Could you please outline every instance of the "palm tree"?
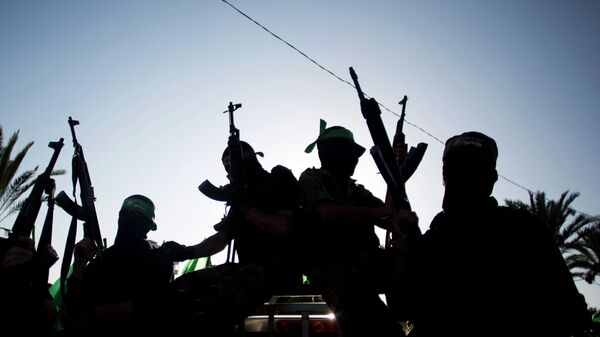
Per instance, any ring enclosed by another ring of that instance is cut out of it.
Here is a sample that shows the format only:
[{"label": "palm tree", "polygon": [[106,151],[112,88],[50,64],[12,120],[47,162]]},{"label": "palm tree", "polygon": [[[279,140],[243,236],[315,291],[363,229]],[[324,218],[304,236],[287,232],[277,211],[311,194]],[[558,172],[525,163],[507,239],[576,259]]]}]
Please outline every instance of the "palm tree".
[{"label": "palm tree", "polygon": [[600,275],[600,218],[595,218],[595,224],[583,230],[578,244],[572,248],[573,253],[565,257],[565,261],[571,272],[574,277],[578,277],[590,284],[594,282],[595,278]]},{"label": "palm tree", "polygon": [[529,192],[529,205],[519,200],[505,200],[505,204],[510,208],[517,209],[526,210],[540,217],[550,230],[560,250],[563,254],[578,247],[583,236],[589,232],[585,229],[594,222],[594,218],[580,213],[578,214],[571,206],[574,200],[579,196],[579,192],[570,193],[567,191],[563,192],[557,201],[547,199],[545,193],[539,191],[535,193]]},{"label": "palm tree", "polygon": [[[4,133],[0,125],[0,223],[14,213],[20,210],[25,200],[19,200],[22,195],[36,182],[34,178],[39,166],[37,166],[33,169],[27,170],[16,176],[17,172],[22,161],[34,142],[29,142],[17,153],[12,160],[11,157],[18,138],[19,131],[14,132],[8,141],[4,146]],[[64,174],[65,170],[54,170],[51,175],[57,175]]]}]

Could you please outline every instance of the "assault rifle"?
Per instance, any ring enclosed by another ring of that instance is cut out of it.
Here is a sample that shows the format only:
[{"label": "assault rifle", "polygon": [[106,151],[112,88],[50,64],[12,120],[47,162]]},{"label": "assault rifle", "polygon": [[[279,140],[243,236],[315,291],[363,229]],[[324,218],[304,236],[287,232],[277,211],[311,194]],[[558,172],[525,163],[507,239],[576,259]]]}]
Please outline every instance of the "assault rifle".
[{"label": "assault rifle", "polygon": [[[84,236],[94,241],[99,251],[103,250],[104,246],[101,234],[95,206],[95,196],[88,169],[81,144],[78,142],[74,127],[80,122],[69,117],[68,121],[70,128],[73,142],[74,152],[72,160],[72,171],[73,193],[74,201],[62,190],[56,197],[56,204],[73,217],[67,239],[64,256],[61,268],[61,288],[63,288],[70,267],[75,241],[77,220],[83,221]],[[77,182],[79,182],[80,190],[81,206],[77,205],[76,190]]]},{"label": "assault rifle", "polygon": [[[372,98],[367,100],[359,84],[357,75],[352,67],[350,67],[350,74],[357,90],[361,105],[361,111],[367,123],[374,144],[370,152],[388,187],[388,197],[392,198],[393,205],[399,209],[411,210],[404,184],[416,169],[422,158],[427,145],[419,145],[415,151],[414,147],[405,157],[406,149],[405,137],[402,131],[407,97],[402,100],[403,111],[400,120],[397,125],[394,141],[394,148],[401,151],[394,151],[391,145],[381,118],[381,111],[377,102]],[[405,257],[400,254],[392,254],[390,259],[391,269],[390,282],[396,286],[386,288],[385,294],[388,305],[394,314],[403,320],[407,314],[403,289],[406,289],[406,277],[404,273],[406,266]],[[420,235],[420,230],[417,226],[413,228],[400,228],[408,237],[416,237]],[[385,248],[393,248],[389,228],[385,238]],[[397,249],[390,252],[399,252]]]},{"label": "assault rifle", "polygon": [[229,131],[228,146],[230,159],[228,173],[233,179],[234,183],[219,187],[217,187],[208,180],[204,180],[197,188],[206,196],[213,200],[231,203],[235,191],[246,188],[245,171],[243,170],[242,153],[239,135],[239,129],[235,128],[233,112],[242,106],[242,104],[234,104],[230,102],[227,110],[222,113],[229,113]]},{"label": "assault rifle", "polygon": [[350,67],[350,73],[359,97],[361,108],[361,112],[367,123],[374,145],[369,151],[387,185],[390,194],[396,207],[407,210],[411,210],[410,204],[405,190],[404,181],[398,163],[381,118],[381,111],[376,101],[372,98],[367,100],[359,84],[357,75],[352,67]]},{"label": "assault rifle", "polygon": [[60,138],[59,142],[50,142],[48,146],[54,150],[54,152],[47,167],[44,172],[39,175],[36,180],[27,199],[25,201],[14,223],[10,236],[16,238],[20,236],[30,237],[42,203],[42,197],[47,188],[53,184],[53,181],[50,177],[64,143],[64,139]]},{"label": "assault rifle", "polygon": [[[428,144],[422,143],[416,148],[413,147],[406,157],[400,153],[395,153],[390,142],[384,125],[381,118],[381,111],[378,104],[373,98],[367,100],[360,86],[356,73],[351,66],[349,70],[360,100],[362,114],[367,123],[374,145],[369,151],[387,185],[389,195],[392,199],[394,205],[398,208],[410,211],[411,208],[405,188],[406,177],[410,177],[414,172],[420,162]],[[406,147],[405,137],[402,131],[402,126],[404,121],[405,109],[407,98],[405,95],[404,99],[400,102],[403,106],[403,110],[400,120],[397,125],[396,134],[394,137],[394,148]],[[390,233],[388,229],[386,236],[386,247],[390,246]]]},{"label": "assault rifle", "polygon": [[[234,111],[242,107],[242,103],[234,104],[230,102],[227,110],[223,112],[229,114],[229,135],[228,139],[229,163],[225,163],[231,183],[221,187],[217,187],[207,180],[203,181],[198,187],[201,193],[214,200],[227,202],[227,204],[231,206],[235,199],[239,201],[243,200],[246,196],[248,187],[244,169],[242,151],[239,130],[235,127],[234,118]],[[235,247],[228,246],[227,261],[233,261],[232,249],[235,254]]]},{"label": "assault rifle", "polygon": [[33,278],[34,284],[42,286],[38,289],[47,290],[47,285],[49,269],[58,259],[58,255],[51,245],[53,206],[51,191],[54,189],[54,181],[51,177],[54,167],[64,144],[63,137],[57,142],[50,142],[48,146],[54,150],[54,152],[46,169],[37,177],[29,195],[22,206],[20,210],[7,240],[3,240],[1,257],[3,257],[8,249],[18,244],[18,237],[31,237],[35,223],[41,207],[43,194],[45,192],[49,194],[48,201],[48,209],[36,252],[34,256]]},{"label": "assault rifle", "polygon": [[68,120],[72,136],[74,151],[72,162],[73,171],[72,174],[72,180],[74,185],[73,194],[76,201],[75,190],[78,180],[80,188],[81,207],[75,201],[71,200],[67,194],[62,190],[56,197],[56,204],[77,220],[84,221],[84,236],[92,239],[101,251],[104,247],[95,206],[95,200],[94,189],[91,183],[88,167],[86,162],[81,144],[78,142],[75,131],[74,126],[79,125],[79,121],[74,120],[70,116]]}]

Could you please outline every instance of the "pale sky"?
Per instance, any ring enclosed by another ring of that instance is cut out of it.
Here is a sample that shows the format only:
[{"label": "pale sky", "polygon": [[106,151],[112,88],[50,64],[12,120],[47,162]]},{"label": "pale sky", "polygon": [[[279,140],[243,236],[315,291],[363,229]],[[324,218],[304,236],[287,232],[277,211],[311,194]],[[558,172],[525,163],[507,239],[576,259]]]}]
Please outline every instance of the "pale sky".
[{"label": "pale sky", "polygon": [[[82,123],[76,129],[86,157],[97,198],[96,206],[103,234],[112,245],[116,232],[117,214],[123,198],[133,194],[145,194],[157,205],[158,230],[149,239],[194,244],[214,233],[212,226],[223,216],[224,206],[203,196],[196,188],[206,178],[218,185],[227,183],[220,158],[228,137],[227,105],[231,101],[244,104],[235,114],[241,137],[266,155],[261,161],[265,169],[282,163],[299,176],[305,168],[318,165],[317,153],[305,154],[302,150],[318,136],[319,119],[353,130],[356,140],[368,149],[372,144],[353,88],[342,83],[220,1],[0,1],[0,123],[6,135],[20,129],[18,149],[29,141],[36,141],[22,167],[46,166],[52,151],[45,145],[64,136],[66,144],[56,166],[70,171],[72,148],[67,120],[70,115]],[[478,130],[496,139],[499,147],[498,170],[501,175],[529,189],[545,191],[550,198],[557,198],[566,190],[581,192],[574,208],[591,215],[599,214],[600,196],[598,145],[600,69],[600,3],[596,1],[351,1],[231,0],[232,4],[349,82],[348,66],[356,69],[364,91],[399,114],[402,95],[408,95],[407,120],[442,140],[465,131]],[[442,206],[441,157],[443,146],[420,129],[406,124],[405,130],[410,146],[424,141],[430,146],[421,165],[406,187],[423,231]],[[370,157],[363,156],[354,177],[382,199],[386,187]],[[497,200],[529,198],[525,190],[500,178],[493,193]],[[52,242],[61,255],[70,218],[57,208]],[[600,286],[576,282],[590,306],[600,307]],[[382,115],[390,133],[394,131],[397,117],[386,111]],[[57,179],[58,190],[71,191],[69,174]],[[51,281],[58,277],[60,261],[51,269]],[[12,227],[13,218],[1,223],[1,227]],[[38,223],[43,223],[43,208]]]}]

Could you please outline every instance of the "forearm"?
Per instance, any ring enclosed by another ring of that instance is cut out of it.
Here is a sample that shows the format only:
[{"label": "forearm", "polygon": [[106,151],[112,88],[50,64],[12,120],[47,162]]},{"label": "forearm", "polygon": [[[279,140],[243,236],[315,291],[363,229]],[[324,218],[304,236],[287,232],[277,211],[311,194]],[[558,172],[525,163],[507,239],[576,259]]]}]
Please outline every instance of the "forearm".
[{"label": "forearm", "polygon": [[366,221],[381,222],[382,219],[389,218],[392,214],[391,210],[386,207],[364,207],[340,205],[331,203],[321,203],[314,211],[321,222],[339,221],[363,223]]},{"label": "forearm", "polygon": [[251,222],[260,229],[271,234],[281,237],[285,237],[289,232],[290,226],[292,219],[292,210],[280,211],[274,214],[263,212],[255,208],[251,208],[245,215],[246,220]]},{"label": "forearm", "polygon": [[210,256],[216,254],[220,252],[226,247],[230,240],[230,238],[224,233],[218,232],[199,243],[193,246],[188,247],[190,250],[190,258],[197,258]]}]

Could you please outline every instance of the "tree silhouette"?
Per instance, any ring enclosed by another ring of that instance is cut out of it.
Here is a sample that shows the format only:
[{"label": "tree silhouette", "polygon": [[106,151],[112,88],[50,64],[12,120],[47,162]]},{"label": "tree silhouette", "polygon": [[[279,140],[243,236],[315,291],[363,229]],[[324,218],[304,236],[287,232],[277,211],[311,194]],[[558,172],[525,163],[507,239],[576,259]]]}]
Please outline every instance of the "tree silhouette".
[{"label": "tree silhouette", "polygon": [[[36,182],[34,178],[39,166],[37,166],[33,169],[26,170],[18,175],[17,172],[24,158],[34,142],[29,142],[11,159],[18,137],[19,131],[13,133],[6,144],[4,144],[4,135],[2,127],[0,125],[0,223],[12,214],[20,210],[24,202],[24,199],[20,200],[21,196]],[[54,170],[51,175],[60,175],[66,172],[63,170]]]},{"label": "tree silhouette", "polygon": [[529,205],[519,200],[505,200],[506,206],[515,209],[527,210],[540,218],[546,225],[551,232],[560,250],[563,255],[579,246],[581,243],[582,236],[586,235],[590,232],[586,229],[593,223],[595,219],[589,216],[576,212],[571,206],[574,200],[579,196],[579,192],[570,193],[567,191],[563,192],[558,200],[547,199],[545,193],[539,191],[534,194],[529,191]]},{"label": "tree silhouette", "polygon": [[515,209],[526,210],[540,217],[550,230],[558,246],[573,277],[582,279],[591,284],[600,274],[600,217],[594,217],[577,212],[570,206],[580,194],[576,193],[563,192],[558,200],[547,199],[545,193],[539,191],[534,194],[529,192],[529,204],[516,200],[505,200],[506,206]]},{"label": "tree silhouette", "polygon": [[596,277],[600,276],[600,219],[596,218],[594,224],[584,230],[581,234],[581,239],[577,242],[579,243],[572,248],[572,254],[566,256],[565,260],[574,277],[578,277],[586,281],[587,283],[592,284]]}]

